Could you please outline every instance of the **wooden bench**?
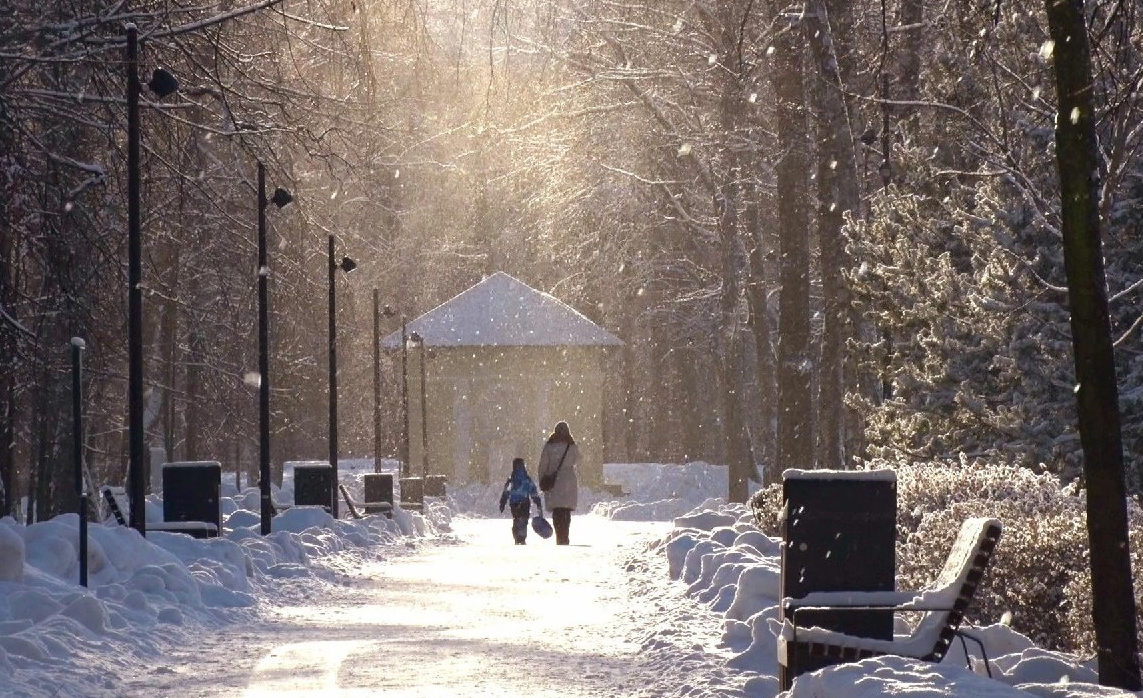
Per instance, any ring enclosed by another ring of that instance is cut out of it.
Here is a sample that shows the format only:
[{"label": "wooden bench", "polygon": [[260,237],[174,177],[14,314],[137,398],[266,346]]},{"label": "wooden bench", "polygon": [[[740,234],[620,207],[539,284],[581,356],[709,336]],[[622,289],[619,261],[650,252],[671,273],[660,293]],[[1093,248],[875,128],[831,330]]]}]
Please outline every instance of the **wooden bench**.
[{"label": "wooden bench", "polygon": [[[778,660],[794,677],[798,660],[807,657],[824,657],[844,662],[884,655],[904,656],[939,663],[958,637],[968,656],[966,640],[974,643],[979,648],[989,675],[988,659],[982,641],[960,630],[964,617],[991,559],[1002,531],[1001,522],[992,518],[972,518],[964,522],[941,572],[930,586],[919,592],[815,592],[798,599],[783,599],[783,623],[777,646]],[[886,609],[896,612],[923,612],[912,634],[885,640],[865,638],[817,627],[799,627],[798,616],[801,611],[836,611]]]},{"label": "wooden bench", "polygon": [[[217,537],[220,533],[217,525],[212,522],[190,521],[181,521],[179,522],[146,522],[145,527],[148,532],[153,531],[184,533],[197,538],[204,538]],[[124,514],[124,508],[120,504],[119,497],[126,497],[125,489],[118,487],[105,486],[102,491],[107,507],[115,519],[118,525],[126,526],[128,523]]]},{"label": "wooden bench", "polygon": [[352,497],[344,484],[339,483],[338,487],[349,510],[351,516],[356,519],[361,519],[364,515],[382,513],[388,518],[392,518],[393,503],[388,501],[368,502],[359,502]]}]

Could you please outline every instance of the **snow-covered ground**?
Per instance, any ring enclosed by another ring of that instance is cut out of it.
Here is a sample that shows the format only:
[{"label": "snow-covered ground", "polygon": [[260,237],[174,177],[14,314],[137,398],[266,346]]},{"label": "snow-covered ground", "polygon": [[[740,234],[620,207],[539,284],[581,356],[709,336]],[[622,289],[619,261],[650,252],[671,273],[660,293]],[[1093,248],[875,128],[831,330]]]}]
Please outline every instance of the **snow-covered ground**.
[{"label": "snow-covered ground", "polygon": [[[606,477],[629,494],[615,499],[585,491],[572,526],[572,547],[564,550],[533,536],[526,549],[510,545],[507,520],[494,509],[499,487],[465,487],[430,505],[425,515],[398,510],[395,516],[336,521],[319,509],[293,508],[275,518],[271,536],[258,535],[257,491],[225,492],[226,536],[211,541],[152,531],[145,540],[124,526],[92,524],[90,535],[90,587],[78,587],[77,516],[67,515],[28,527],[0,519],[0,696],[301,695],[492,695],[773,697],[778,693],[776,651],[779,544],[758,532],[745,508],[720,503],[727,484],[723,469],[696,462],[685,466],[634,464],[606,466]],[[1060,698],[1133,695],[1097,687],[1091,660],[1042,650],[1005,625],[977,629],[987,646],[994,680],[966,668],[964,656],[956,650],[940,665],[890,657],[839,666],[801,677],[784,698],[842,698],[907,695],[912,698],[1034,696]],[[342,476],[356,490],[362,469],[349,466]],[[162,506],[150,501],[149,516],[160,518]]]}]

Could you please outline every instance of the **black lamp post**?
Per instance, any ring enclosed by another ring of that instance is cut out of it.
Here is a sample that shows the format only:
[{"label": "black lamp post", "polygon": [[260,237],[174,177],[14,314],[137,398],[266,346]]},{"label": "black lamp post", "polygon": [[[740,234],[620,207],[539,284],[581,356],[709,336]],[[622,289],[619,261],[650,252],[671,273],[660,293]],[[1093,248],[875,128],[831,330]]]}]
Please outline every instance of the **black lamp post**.
[{"label": "black lamp post", "polygon": [[338,478],[337,390],[336,327],[336,272],[338,268],[348,274],[356,268],[356,261],[345,255],[340,262],[335,262],[335,235],[328,234],[328,347],[329,369],[329,459],[332,472],[332,485],[330,494],[331,512],[334,518],[339,518],[339,511],[337,494]]},{"label": "black lamp post", "polygon": [[402,477],[408,477],[410,473],[410,437],[408,391],[408,374],[407,370],[408,356],[408,344],[407,319],[402,314],[401,329],[401,357],[402,379],[402,408],[403,430]]},{"label": "black lamp post", "polygon": [[271,495],[270,448],[270,385],[269,362],[268,296],[268,282],[269,274],[265,210],[271,202],[281,209],[292,201],[293,197],[285,188],[276,188],[272,198],[267,201],[265,185],[265,169],[262,161],[257,162],[258,193],[257,210],[258,238],[258,330],[259,372],[259,431],[260,529],[262,536],[271,533],[273,510]]},{"label": "black lamp post", "polygon": [[[129,441],[129,461],[128,476],[130,515],[130,525],[143,536],[146,532],[145,493],[146,484],[145,457],[141,268],[141,193],[139,99],[141,90],[138,73],[138,30],[132,22],[126,25],[127,40],[126,53],[127,78],[128,174],[128,276],[129,294],[128,343],[129,365],[128,377]],[[174,75],[159,67],[154,71],[148,86],[160,98],[170,95],[178,89],[178,82]]]},{"label": "black lamp post", "polygon": [[380,466],[382,442],[381,433],[381,414],[380,323],[381,317],[391,317],[395,314],[393,309],[387,305],[382,309],[380,305],[378,288],[373,288],[373,336],[372,340],[373,352],[373,382],[374,396],[373,423],[374,431],[374,473],[381,472]]},{"label": "black lamp post", "polygon": [[71,340],[72,372],[73,421],[73,458],[76,493],[78,498],[79,530],[79,582],[81,586],[88,587],[88,523],[87,519],[88,495],[84,484],[83,469],[83,450],[84,436],[82,406],[83,402],[82,385],[82,354],[85,348],[84,339],[74,336]]},{"label": "black lamp post", "polygon": [[422,451],[421,457],[422,463],[422,493],[427,489],[428,449],[427,420],[426,385],[426,369],[425,356],[426,348],[423,337],[418,332],[414,332],[409,335],[409,341],[415,346],[419,347],[420,375],[420,396]]}]

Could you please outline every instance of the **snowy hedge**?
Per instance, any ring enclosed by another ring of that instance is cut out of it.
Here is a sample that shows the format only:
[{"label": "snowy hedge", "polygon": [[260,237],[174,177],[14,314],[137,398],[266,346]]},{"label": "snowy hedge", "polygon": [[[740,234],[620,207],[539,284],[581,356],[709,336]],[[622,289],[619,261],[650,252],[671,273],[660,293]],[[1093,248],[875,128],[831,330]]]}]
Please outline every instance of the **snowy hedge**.
[{"label": "snowy hedge", "polygon": [[[965,460],[957,462],[873,462],[870,467],[895,469],[898,477],[897,544],[898,588],[916,589],[928,584],[943,565],[961,522],[968,517],[985,515],[998,517],[1004,524],[1004,533],[983,585],[985,593],[976,598],[967,618],[974,624],[987,624],[1010,618],[1011,626],[1045,648],[1077,652],[1094,652],[1084,491],[1074,486],[1062,486],[1052,474],[1038,474],[1024,467]],[[776,485],[757,492],[751,502],[756,522],[768,535],[780,536],[781,486]],[[1138,552],[1143,541],[1143,512],[1130,501],[1132,564],[1137,589],[1143,589],[1143,572]]]}]

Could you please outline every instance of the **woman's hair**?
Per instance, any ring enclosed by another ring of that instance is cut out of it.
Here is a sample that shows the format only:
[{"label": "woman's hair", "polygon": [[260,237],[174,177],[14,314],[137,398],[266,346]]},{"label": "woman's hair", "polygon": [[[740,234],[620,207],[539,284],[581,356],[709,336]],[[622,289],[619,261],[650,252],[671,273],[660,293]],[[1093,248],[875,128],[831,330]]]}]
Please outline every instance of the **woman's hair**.
[{"label": "woman's hair", "polygon": [[514,458],[512,463],[513,473],[526,470],[525,462],[523,458],[518,457]]},{"label": "woman's hair", "polygon": [[570,429],[568,425],[565,421],[561,421],[556,424],[553,432],[548,439],[548,443],[559,442],[563,443],[574,444],[575,442],[570,432]]}]

